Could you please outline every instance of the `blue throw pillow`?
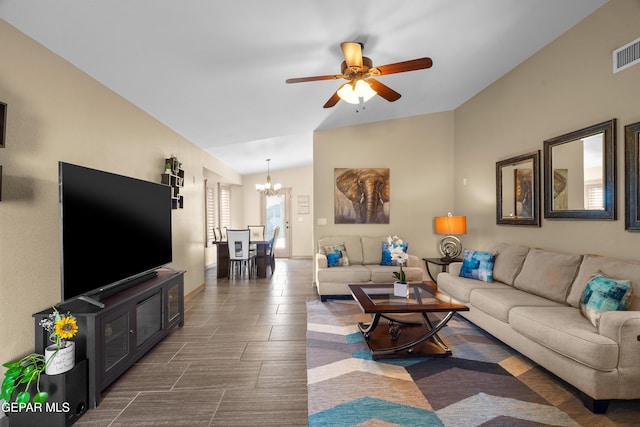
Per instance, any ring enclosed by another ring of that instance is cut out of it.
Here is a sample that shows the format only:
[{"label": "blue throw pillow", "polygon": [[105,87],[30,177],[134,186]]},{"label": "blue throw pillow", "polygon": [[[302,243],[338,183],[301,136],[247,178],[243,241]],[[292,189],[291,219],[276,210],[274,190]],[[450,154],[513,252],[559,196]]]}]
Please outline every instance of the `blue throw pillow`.
[{"label": "blue throw pillow", "polygon": [[464,249],[463,264],[460,273],[460,277],[464,277],[487,282],[493,282],[493,270],[495,258],[495,254],[488,252],[483,252]]},{"label": "blue throw pillow", "polygon": [[351,264],[348,257],[346,249],[343,243],[336,245],[320,246],[320,253],[326,255],[328,264],[328,267],[345,266],[350,266]]},{"label": "blue throw pillow", "polygon": [[[393,245],[383,241],[382,246],[382,254],[381,265],[392,266],[396,266],[398,261],[392,260],[390,249]],[[408,243],[403,243],[399,245],[402,247],[404,253],[407,253],[408,247]]]},{"label": "blue throw pillow", "polygon": [[628,280],[615,280],[600,272],[593,276],[588,283],[586,288],[582,295],[580,302],[580,309],[582,314],[598,329],[600,318],[603,312],[610,311],[622,311],[627,310],[631,302],[632,288],[632,283]]}]

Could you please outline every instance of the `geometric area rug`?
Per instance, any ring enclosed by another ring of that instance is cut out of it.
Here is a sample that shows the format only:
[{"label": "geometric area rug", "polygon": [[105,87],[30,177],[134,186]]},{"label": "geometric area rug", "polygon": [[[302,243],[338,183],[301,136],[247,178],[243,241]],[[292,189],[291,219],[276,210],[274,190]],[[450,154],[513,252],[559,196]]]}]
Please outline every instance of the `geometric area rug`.
[{"label": "geometric area rug", "polygon": [[461,426],[640,426],[640,401],[612,401],[606,415],[595,415],[585,408],[572,387],[460,316],[454,316],[438,334],[453,352],[449,357],[416,357],[373,360],[362,335],[357,328],[357,322],[370,320],[370,315],[364,314],[353,300],[330,300],[323,302],[307,301],[307,362],[309,427],[372,426]]}]

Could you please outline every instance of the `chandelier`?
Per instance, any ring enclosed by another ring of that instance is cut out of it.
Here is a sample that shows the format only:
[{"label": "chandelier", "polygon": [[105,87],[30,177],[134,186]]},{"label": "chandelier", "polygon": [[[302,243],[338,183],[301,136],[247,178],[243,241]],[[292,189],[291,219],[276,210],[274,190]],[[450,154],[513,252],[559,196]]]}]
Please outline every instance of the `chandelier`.
[{"label": "chandelier", "polygon": [[262,194],[266,196],[271,196],[277,194],[281,188],[281,184],[272,184],[271,182],[270,171],[269,166],[271,159],[266,159],[267,163],[268,169],[267,179],[265,184],[256,184],[256,190]]}]

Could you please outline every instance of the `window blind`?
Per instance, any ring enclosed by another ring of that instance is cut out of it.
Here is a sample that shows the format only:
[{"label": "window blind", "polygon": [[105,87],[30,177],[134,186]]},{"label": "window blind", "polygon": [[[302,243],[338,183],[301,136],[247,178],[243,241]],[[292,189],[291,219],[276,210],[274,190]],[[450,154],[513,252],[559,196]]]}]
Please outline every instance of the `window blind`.
[{"label": "window blind", "polygon": [[216,218],[216,207],[215,187],[209,186],[206,180],[205,182],[205,210],[206,230],[206,234],[205,238],[206,246],[210,246],[215,240],[214,228],[215,228],[217,223]]},{"label": "window blind", "polygon": [[231,189],[230,185],[219,183],[219,214],[220,228],[231,228]]}]

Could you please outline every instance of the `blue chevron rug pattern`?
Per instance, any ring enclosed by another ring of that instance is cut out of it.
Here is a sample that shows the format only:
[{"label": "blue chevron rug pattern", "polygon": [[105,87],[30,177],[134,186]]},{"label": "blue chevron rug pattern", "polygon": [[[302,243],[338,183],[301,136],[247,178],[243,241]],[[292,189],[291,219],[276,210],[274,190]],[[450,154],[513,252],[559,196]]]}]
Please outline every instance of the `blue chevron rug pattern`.
[{"label": "blue chevron rug pattern", "polygon": [[606,415],[593,414],[583,406],[573,388],[460,316],[455,316],[439,334],[454,353],[449,357],[422,357],[373,360],[362,335],[357,328],[357,322],[370,320],[370,316],[363,314],[355,302],[350,300],[307,301],[307,346],[309,427],[374,426],[421,426],[465,427],[480,426],[640,426],[640,401],[612,401]]}]

